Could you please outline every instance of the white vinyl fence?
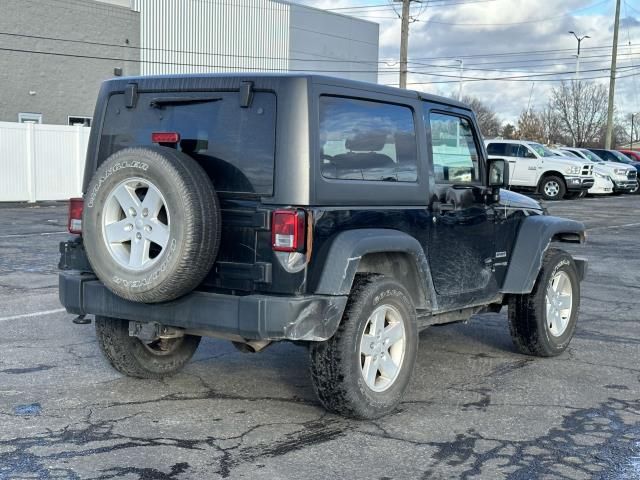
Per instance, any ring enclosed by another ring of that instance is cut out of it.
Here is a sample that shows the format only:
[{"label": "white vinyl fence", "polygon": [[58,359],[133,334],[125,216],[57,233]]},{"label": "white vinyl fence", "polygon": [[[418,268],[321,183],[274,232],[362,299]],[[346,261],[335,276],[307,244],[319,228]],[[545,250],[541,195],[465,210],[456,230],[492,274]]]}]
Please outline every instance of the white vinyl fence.
[{"label": "white vinyl fence", "polygon": [[73,197],[81,196],[81,190],[85,158],[90,128],[79,126],[48,125],[42,124],[0,122],[0,202],[21,201],[34,202],[48,200],[63,200]]}]

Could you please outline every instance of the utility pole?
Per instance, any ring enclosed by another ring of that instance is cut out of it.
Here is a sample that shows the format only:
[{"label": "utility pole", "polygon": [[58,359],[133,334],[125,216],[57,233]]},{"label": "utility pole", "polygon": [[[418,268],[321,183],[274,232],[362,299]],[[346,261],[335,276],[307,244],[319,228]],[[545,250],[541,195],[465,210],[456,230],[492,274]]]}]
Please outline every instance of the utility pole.
[{"label": "utility pole", "polygon": [[610,79],[609,89],[608,104],[607,122],[605,142],[605,148],[610,150],[612,146],[613,124],[614,103],[615,97],[616,63],[619,25],[621,0],[616,0],[616,4],[614,30],[612,52]]},{"label": "utility pole", "polygon": [[580,79],[580,59],[581,43],[584,39],[591,38],[591,37],[587,35],[580,37],[573,31],[569,31],[569,33],[574,35],[574,36],[578,42],[576,61],[576,83],[579,83]]},{"label": "utility pole", "polygon": [[407,79],[407,68],[408,46],[409,26],[410,4],[411,0],[402,0],[401,32],[400,53],[400,68],[399,87],[406,89]]},{"label": "utility pole", "polygon": [[631,116],[631,127],[630,150],[633,150],[634,134],[634,117],[640,114],[640,112],[637,113],[633,113]]}]

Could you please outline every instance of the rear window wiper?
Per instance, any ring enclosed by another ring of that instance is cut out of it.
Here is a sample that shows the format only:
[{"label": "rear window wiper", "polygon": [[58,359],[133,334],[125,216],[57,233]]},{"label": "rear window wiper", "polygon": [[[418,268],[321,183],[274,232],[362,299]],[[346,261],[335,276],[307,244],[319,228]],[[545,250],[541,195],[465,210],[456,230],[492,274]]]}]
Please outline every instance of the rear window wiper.
[{"label": "rear window wiper", "polygon": [[198,95],[196,96],[165,97],[161,97],[153,98],[150,102],[150,106],[153,108],[161,108],[168,105],[180,105],[202,103],[222,101],[222,97],[216,97],[208,95]]}]

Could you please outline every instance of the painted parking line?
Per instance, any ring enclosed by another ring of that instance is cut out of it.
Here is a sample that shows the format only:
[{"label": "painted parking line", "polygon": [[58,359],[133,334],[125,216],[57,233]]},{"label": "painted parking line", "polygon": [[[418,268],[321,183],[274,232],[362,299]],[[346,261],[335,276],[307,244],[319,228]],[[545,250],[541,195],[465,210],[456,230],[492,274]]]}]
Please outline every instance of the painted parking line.
[{"label": "painted parking line", "polygon": [[61,309],[57,309],[37,312],[17,315],[5,317],[0,317],[0,322],[8,321],[26,318],[30,318],[48,315],[65,312],[67,311],[63,308],[59,308]]},{"label": "painted parking line", "polygon": [[59,231],[57,232],[53,232],[35,233],[13,234],[4,235],[0,235],[0,238],[10,238],[23,237],[40,236],[59,235],[64,234],[68,234],[68,232],[66,231]]}]

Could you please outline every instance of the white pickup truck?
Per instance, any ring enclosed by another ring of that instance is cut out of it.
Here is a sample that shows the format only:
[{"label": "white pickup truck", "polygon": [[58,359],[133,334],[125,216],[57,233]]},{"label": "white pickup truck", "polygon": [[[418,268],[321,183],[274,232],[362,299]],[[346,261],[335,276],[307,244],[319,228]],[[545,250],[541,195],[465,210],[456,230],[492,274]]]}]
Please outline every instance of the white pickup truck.
[{"label": "white pickup truck", "polygon": [[558,149],[566,155],[568,154],[591,161],[595,166],[595,173],[607,176],[613,184],[613,193],[636,193],[638,189],[637,171],[634,167],[619,163],[606,161],[588,149],[584,148],[561,147]]},{"label": "white pickup truck", "polygon": [[484,140],[489,158],[499,158],[507,160],[510,166],[509,179],[511,188],[539,192],[545,200],[559,200],[563,198],[575,198],[594,185],[593,168],[593,163],[581,160],[575,157],[559,157],[543,145],[535,142],[518,140],[501,140]]}]

